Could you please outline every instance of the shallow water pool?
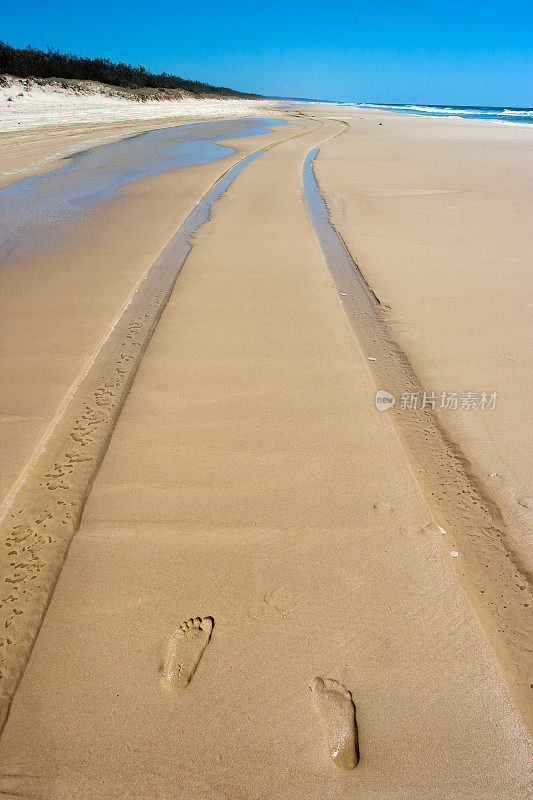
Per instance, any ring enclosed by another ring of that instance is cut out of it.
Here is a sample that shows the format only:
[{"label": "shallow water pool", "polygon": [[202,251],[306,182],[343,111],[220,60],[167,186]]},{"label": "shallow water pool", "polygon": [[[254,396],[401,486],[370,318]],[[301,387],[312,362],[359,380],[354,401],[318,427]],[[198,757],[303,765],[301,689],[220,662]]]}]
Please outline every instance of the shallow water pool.
[{"label": "shallow water pool", "polygon": [[196,123],[146,132],[112,143],[89,149],[69,157],[65,164],[58,169],[47,173],[22,179],[0,190],[0,263],[39,245],[50,233],[49,226],[72,221],[96,203],[109,198],[123,185],[140,178],[164,172],[178,167],[191,166],[214,161],[234,152],[235,149],[215,143],[224,140],[258,135],[273,127],[287,125],[282,119],[239,119]]}]

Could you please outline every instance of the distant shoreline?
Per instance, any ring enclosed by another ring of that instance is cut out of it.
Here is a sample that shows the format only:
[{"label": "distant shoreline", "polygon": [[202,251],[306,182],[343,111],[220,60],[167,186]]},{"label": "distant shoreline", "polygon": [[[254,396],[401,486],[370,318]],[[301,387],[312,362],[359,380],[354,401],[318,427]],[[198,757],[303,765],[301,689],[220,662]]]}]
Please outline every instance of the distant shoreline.
[{"label": "distant shoreline", "polygon": [[333,105],[351,109],[386,111],[417,116],[452,119],[454,118],[484,121],[501,124],[525,127],[533,126],[533,108],[524,107],[484,106],[435,105],[415,104],[386,104],[305,99],[286,101],[326,105]]}]

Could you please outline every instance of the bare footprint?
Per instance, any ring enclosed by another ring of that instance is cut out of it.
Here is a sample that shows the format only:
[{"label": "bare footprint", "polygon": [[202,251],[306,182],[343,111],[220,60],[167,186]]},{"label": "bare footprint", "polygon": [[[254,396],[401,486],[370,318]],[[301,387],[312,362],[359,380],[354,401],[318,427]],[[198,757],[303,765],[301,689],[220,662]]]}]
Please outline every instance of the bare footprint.
[{"label": "bare footprint", "polygon": [[324,731],[330,757],[337,766],[343,769],[353,769],[358,763],[359,758],[357,728],[355,714],[355,708],[351,694],[343,685],[332,679],[324,680],[320,677],[315,677],[311,684],[314,700]]},{"label": "bare footprint", "polygon": [[214,621],[212,617],[197,618],[187,620],[182,623],[169,640],[167,652],[161,673],[161,680],[165,687],[176,691],[185,688],[193,677],[201,657],[209,641],[213,627]]}]

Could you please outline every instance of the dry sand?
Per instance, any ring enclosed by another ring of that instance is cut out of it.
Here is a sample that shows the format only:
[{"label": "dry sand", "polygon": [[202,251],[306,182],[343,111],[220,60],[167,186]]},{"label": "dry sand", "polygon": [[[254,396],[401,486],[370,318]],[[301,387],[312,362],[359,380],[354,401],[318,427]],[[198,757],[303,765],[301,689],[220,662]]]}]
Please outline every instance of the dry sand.
[{"label": "dry sand", "polygon": [[[465,556],[458,571],[493,643],[512,673],[511,683],[531,721],[531,695],[533,672],[533,625],[530,598],[521,596],[533,576],[532,495],[533,460],[529,437],[533,383],[528,363],[531,350],[530,255],[533,245],[530,211],[533,201],[533,130],[461,120],[431,119],[373,112],[363,117],[357,110],[342,109],[342,117],[349,126],[342,138],[324,147],[316,163],[316,172],[334,222],[378,298],[388,328],[413,367],[422,389],[437,398],[436,416],[447,448],[457,451],[467,469],[448,470],[444,451],[419,433],[422,449],[408,430],[407,453],[434,515],[455,539],[452,546]],[[439,410],[441,393],[454,391],[460,396],[458,410]],[[486,524],[474,505],[483,505],[498,522],[485,537]],[[483,392],[498,394],[495,410],[479,407]],[[461,409],[462,395],[470,391],[478,408]],[[470,504],[470,521],[457,503],[458,489]],[[387,389],[387,376],[381,375],[380,387]],[[350,172],[342,166],[348,161],[354,165]],[[473,540],[475,552],[465,555]],[[449,496],[457,508],[450,510]]]},{"label": "dry sand", "polygon": [[[366,113],[342,108],[342,118],[351,123],[347,134],[324,148],[317,162],[317,175],[328,202],[334,222],[375,293],[389,309],[387,320],[428,392],[472,391],[478,395],[478,410],[440,414],[440,418],[483,472],[491,494],[505,488],[517,514],[524,516],[533,510],[533,455],[526,431],[531,427],[532,374],[529,366],[532,344],[531,254],[533,250],[531,211],[533,204],[533,129],[474,121],[428,118],[377,112]],[[495,412],[480,412],[479,401],[482,392],[498,392]],[[530,539],[528,547],[533,564]]]},{"label": "dry sand", "polygon": [[168,121],[182,118],[193,119],[224,116],[245,116],[256,113],[258,109],[280,105],[277,101],[230,98],[201,98],[185,97],[179,100],[159,100],[137,101],[114,93],[107,87],[107,93],[102,91],[103,85],[84,81],[85,89],[77,90],[52,84],[40,85],[34,82],[6,76],[7,84],[0,86],[0,132],[36,129],[51,125],[61,127],[87,123],[108,124],[120,121],[164,119]]},{"label": "dry sand", "polygon": [[[321,130],[305,119],[291,132],[304,134],[272,148],[249,165],[214,208],[211,221],[202,230],[144,356],[90,495],[0,742],[0,789],[5,797],[68,798],[291,798],[517,798],[531,796],[530,740],[500,668],[463,591],[388,416],[376,412],[372,378],[332,284],[303,203],[300,167],[307,152],[343,129],[329,107]],[[64,240],[17,269],[19,309],[67,291],[74,303],[63,321],[57,307],[46,305],[40,326],[18,325],[15,313],[6,327],[31,355],[17,367],[15,345],[7,362],[14,371],[12,405],[17,406],[16,386],[31,381],[37,395],[19,415],[40,417],[9,442],[8,473],[21,467],[20,447],[32,448],[69,385],[105,332],[107,322],[180,220],[221,168],[219,162],[138,180],[106,204],[100,217],[66,232]],[[323,147],[317,169],[345,237],[360,235],[358,198],[347,193],[370,163],[376,116],[368,112],[366,138],[351,132]],[[339,770],[329,759],[325,741],[348,741],[354,733],[338,708],[316,701],[317,677],[339,681],[345,702],[351,693],[356,706],[361,761],[354,770]],[[439,372],[439,356],[428,337],[409,352],[418,370],[424,356]],[[420,290],[421,255],[415,249],[413,273],[403,273],[401,298]],[[182,638],[201,629],[196,617],[215,620],[209,639],[182,651]],[[383,252],[375,250],[375,272],[392,295],[396,282]],[[89,267],[98,291],[97,310],[78,300]],[[479,282],[475,314],[495,299],[485,282]],[[396,153],[397,183],[404,185],[413,170]],[[437,122],[424,121],[427,149],[439,142]],[[49,386],[47,377],[64,341],[70,346]],[[374,155],[373,169],[391,173],[391,162]],[[447,299],[447,313],[463,321],[464,309]],[[46,360],[31,358],[41,331]],[[385,114],[402,142],[404,121]],[[161,686],[161,671],[178,685],[179,691]],[[258,142],[238,139],[239,156]],[[468,332],[473,365],[478,339]],[[259,138],[259,143],[282,138],[277,131]],[[343,171],[335,162],[337,148],[343,148]],[[41,266],[48,264],[37,287],[31,288]],[[409,307],[413,327],[424,320]],[[497,377],[504,388],[509,375],[502,368]],[[87,253],[90,235],[96,235],[94,253]],[[376,210],[372,224],[388,216]],[[108,275],[109,262],[121,272]],[[77,242],[76,269],[70,267]]]}]

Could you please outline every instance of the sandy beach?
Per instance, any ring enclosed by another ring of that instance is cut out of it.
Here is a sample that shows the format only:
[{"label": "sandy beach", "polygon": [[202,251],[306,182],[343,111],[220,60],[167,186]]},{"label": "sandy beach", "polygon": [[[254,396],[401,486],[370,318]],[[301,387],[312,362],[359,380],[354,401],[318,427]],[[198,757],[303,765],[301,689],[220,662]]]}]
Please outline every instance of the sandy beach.
[{"label": "sandy beach", "polygon": [[[255,106],[219,115],[282,119],[288,124],[220,143],[234,150],[208,163],[176,168],[132,180],[1,267],[3,353],[0,396],[3,565],[1,702],[5,724],[0,740],[0,794],[7,797],[112,799],[328,798],[526,800],[531,791],[531,539],[531,459],[527,328],[533,160],[532,131],[474,121],[426,118],[324,105],[294,104],[284,110]],[[4,187],[27,175],[58,171],[65,155],[169,124],[165,120],[95,119],[85,126],[75,119],[53,130],[27,122],[21,133],[0,132]],[[355,284],[330,270],[308,211],[302,178],[303,162],[315,148],[314,173],[334,225],[358,268],[384,334],[379,350],[365,311],[358,319]],[[458,393],[458,409],[435,407],[423,436],[391,412],[376,409],[376,389],[394,390],[393,349],[427,394]],[[180,273],[173,234],[231,168],[224,190],[197,231]],[[481,406],[481,394],[497,394],[493,408]],[[383,357],[367,349],[362,324]],[[475,405],[460,408],[464,392],[475,395]]]}]

